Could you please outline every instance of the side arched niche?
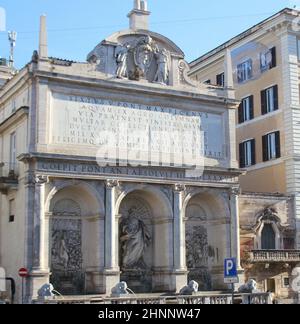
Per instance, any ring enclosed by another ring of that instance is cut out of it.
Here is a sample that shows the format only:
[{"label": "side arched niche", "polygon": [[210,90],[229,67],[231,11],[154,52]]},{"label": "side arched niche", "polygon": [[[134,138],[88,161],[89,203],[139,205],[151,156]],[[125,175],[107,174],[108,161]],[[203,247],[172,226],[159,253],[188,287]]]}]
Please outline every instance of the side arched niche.
[{"label": "side arched niche", "polygon": [[104,267],[104,208],[92,187],[82,183],[70,185],[65,184],[58,188],[53,189],[49,196],[49,265],[51,272],[50,280],[57,291],[64,295],[73,295],[94,293],[98,292],[97,283],[93,281],[91,274],[98,272]]},{"label": "side arched niche", "polygon": [[199,290],[204,291],[218,290],[224,288],[223,277],[223,263],[230,250],[230,221],[228,204],[216,194],[209,192],[196,192],[189,196],[185,203],[186,237],[186,264],[189,272],[188,279],[197,281],[199,284]]}]

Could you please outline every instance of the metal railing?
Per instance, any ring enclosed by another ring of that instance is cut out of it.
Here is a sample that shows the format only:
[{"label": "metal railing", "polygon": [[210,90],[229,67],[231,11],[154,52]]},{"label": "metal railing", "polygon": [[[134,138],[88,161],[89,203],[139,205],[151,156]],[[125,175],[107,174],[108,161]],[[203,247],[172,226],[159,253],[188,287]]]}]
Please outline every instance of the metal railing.
[{"label": "metal railing", "polygon": [[257,262],[300,262],[300,250],[256,250],[250,252],[250,261],[254,263]]}]

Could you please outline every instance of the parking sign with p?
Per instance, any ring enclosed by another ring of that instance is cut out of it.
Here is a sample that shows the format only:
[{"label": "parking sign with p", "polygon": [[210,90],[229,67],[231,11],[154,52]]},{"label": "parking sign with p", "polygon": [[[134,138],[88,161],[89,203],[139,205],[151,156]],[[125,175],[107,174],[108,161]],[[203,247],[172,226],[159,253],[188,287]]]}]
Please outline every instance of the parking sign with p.
[{"label": "parking sign with p", "polygon": [[224,282],[228,284],[237,283],[238,283],[239,279],[238,278],[237,263],[235,258],[229,258],[224,260]]}]

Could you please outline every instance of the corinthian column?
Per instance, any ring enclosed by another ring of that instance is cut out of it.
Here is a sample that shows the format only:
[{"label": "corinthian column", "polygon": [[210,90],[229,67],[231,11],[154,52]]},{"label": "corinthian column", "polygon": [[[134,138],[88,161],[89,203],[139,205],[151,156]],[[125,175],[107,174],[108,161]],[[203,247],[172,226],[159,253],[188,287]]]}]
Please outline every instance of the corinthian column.
[{"label": "corinthian column", "polygon": [[28,286],[27,294],[28,294],[26,298],[30,301],[31,300],[37,298],[38,290],[45,284],[49,283],[50,272],[46,264],[46,260],[49,260],[47,255],[49,252],[45,241],[46,239],[46,231],[45,208],[45,186],[48,181],[48,177],[44,176],[36,175],[33,181],[34,188],[33,219],[33,255],[32,270],[29,278],[26,283]]},{"label": "corinthian column", "polygon": [[116,216],[115,206],[116,200],[116,189],[118,185],[118,181],[114,180],[106,180],[106,206],[105,229],[105,266],[106,270],[119,270],[118,259],[118,253],[117,249],[118,243],[118,219]]},{"label": "corinthian column", "polygon": [[35,185],[34,223],[34,251],[33,270],[44,271],[46,270],[45,260],[45,256],[48,251],[45,251],[45,230],[46,232],[45,223],[45,211],[44,207],[45,201],[45,186],[48,181],[48,177],[44,176],[36,176],[34,181]]},{"label": "corinthian column", "polygon": [[120,280],[120,273],[118,257],[119,227],[119,217],[117,217],[115,208],[116,200],[116,190],[119,184],[117,180],[106,180],[106,194],[105,217],[105,254],[104,289],[107,294],[110,294],[112,289]]},{"label": "corinthian column", "polygon": [[176,286],[175,288],[177,292],[184,286],[186,285],[187,281],[186,255],[185,252],[185,228],[184,217],[183,202],[184,198],[185,186],[180,184],[176,184],[173,189],[174,195],[173,217],[174,217],[173,225],[174,259],[174,266],[175,282]]},{"label": "corinthian column", "polygon": [[230,198],[231,220],[231,256],[237,259],[237,266],[240,271],[241,269],[240,247],[240,230],[239,209],[239,188],[232,188],[230,192]]}]

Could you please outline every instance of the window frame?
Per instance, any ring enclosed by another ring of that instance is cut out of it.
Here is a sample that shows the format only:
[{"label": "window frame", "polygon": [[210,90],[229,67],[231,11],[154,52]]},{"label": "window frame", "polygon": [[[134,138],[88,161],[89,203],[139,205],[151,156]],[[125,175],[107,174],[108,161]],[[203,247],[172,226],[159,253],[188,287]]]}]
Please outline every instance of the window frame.
[{"label": "window frame", "polygon": [[239,145],[240,147],[240,168],[248,168],[256,164],[256,143],[255,139],[250,139],[245,141],[244,141]]},{"label": "window frame", "polygon": [[278,85],[273,85],[261,91],[261,111],[262,115],[266,115],[268,114],[276,111],[279,110],[279,104],[278,89]]},{"label": "window frame", "polygon": [[272,161],[281,158],[281,146],[280,135],[281,135],[280,131],[276,131],[267,134],[262,137],[263,158],[263,162]]},{"label": "window frame", "polygon": [[[251,96],[244,97],[241,101],[239,108],[239,124],[241,124],[250,121],[254,119],[254,97],[253,95],[249,95]],[[246,118],[246,107],[245,103],[248,102],[248,106],[249,112],[248,110],[247,115],[249,115],[249,118]]]},{"label": "window frame", "polygon": [[237,79],[238,83],[242,83],[252,79],[253,75],[253,60],[250,58],[242,62],[237,65]]}]

